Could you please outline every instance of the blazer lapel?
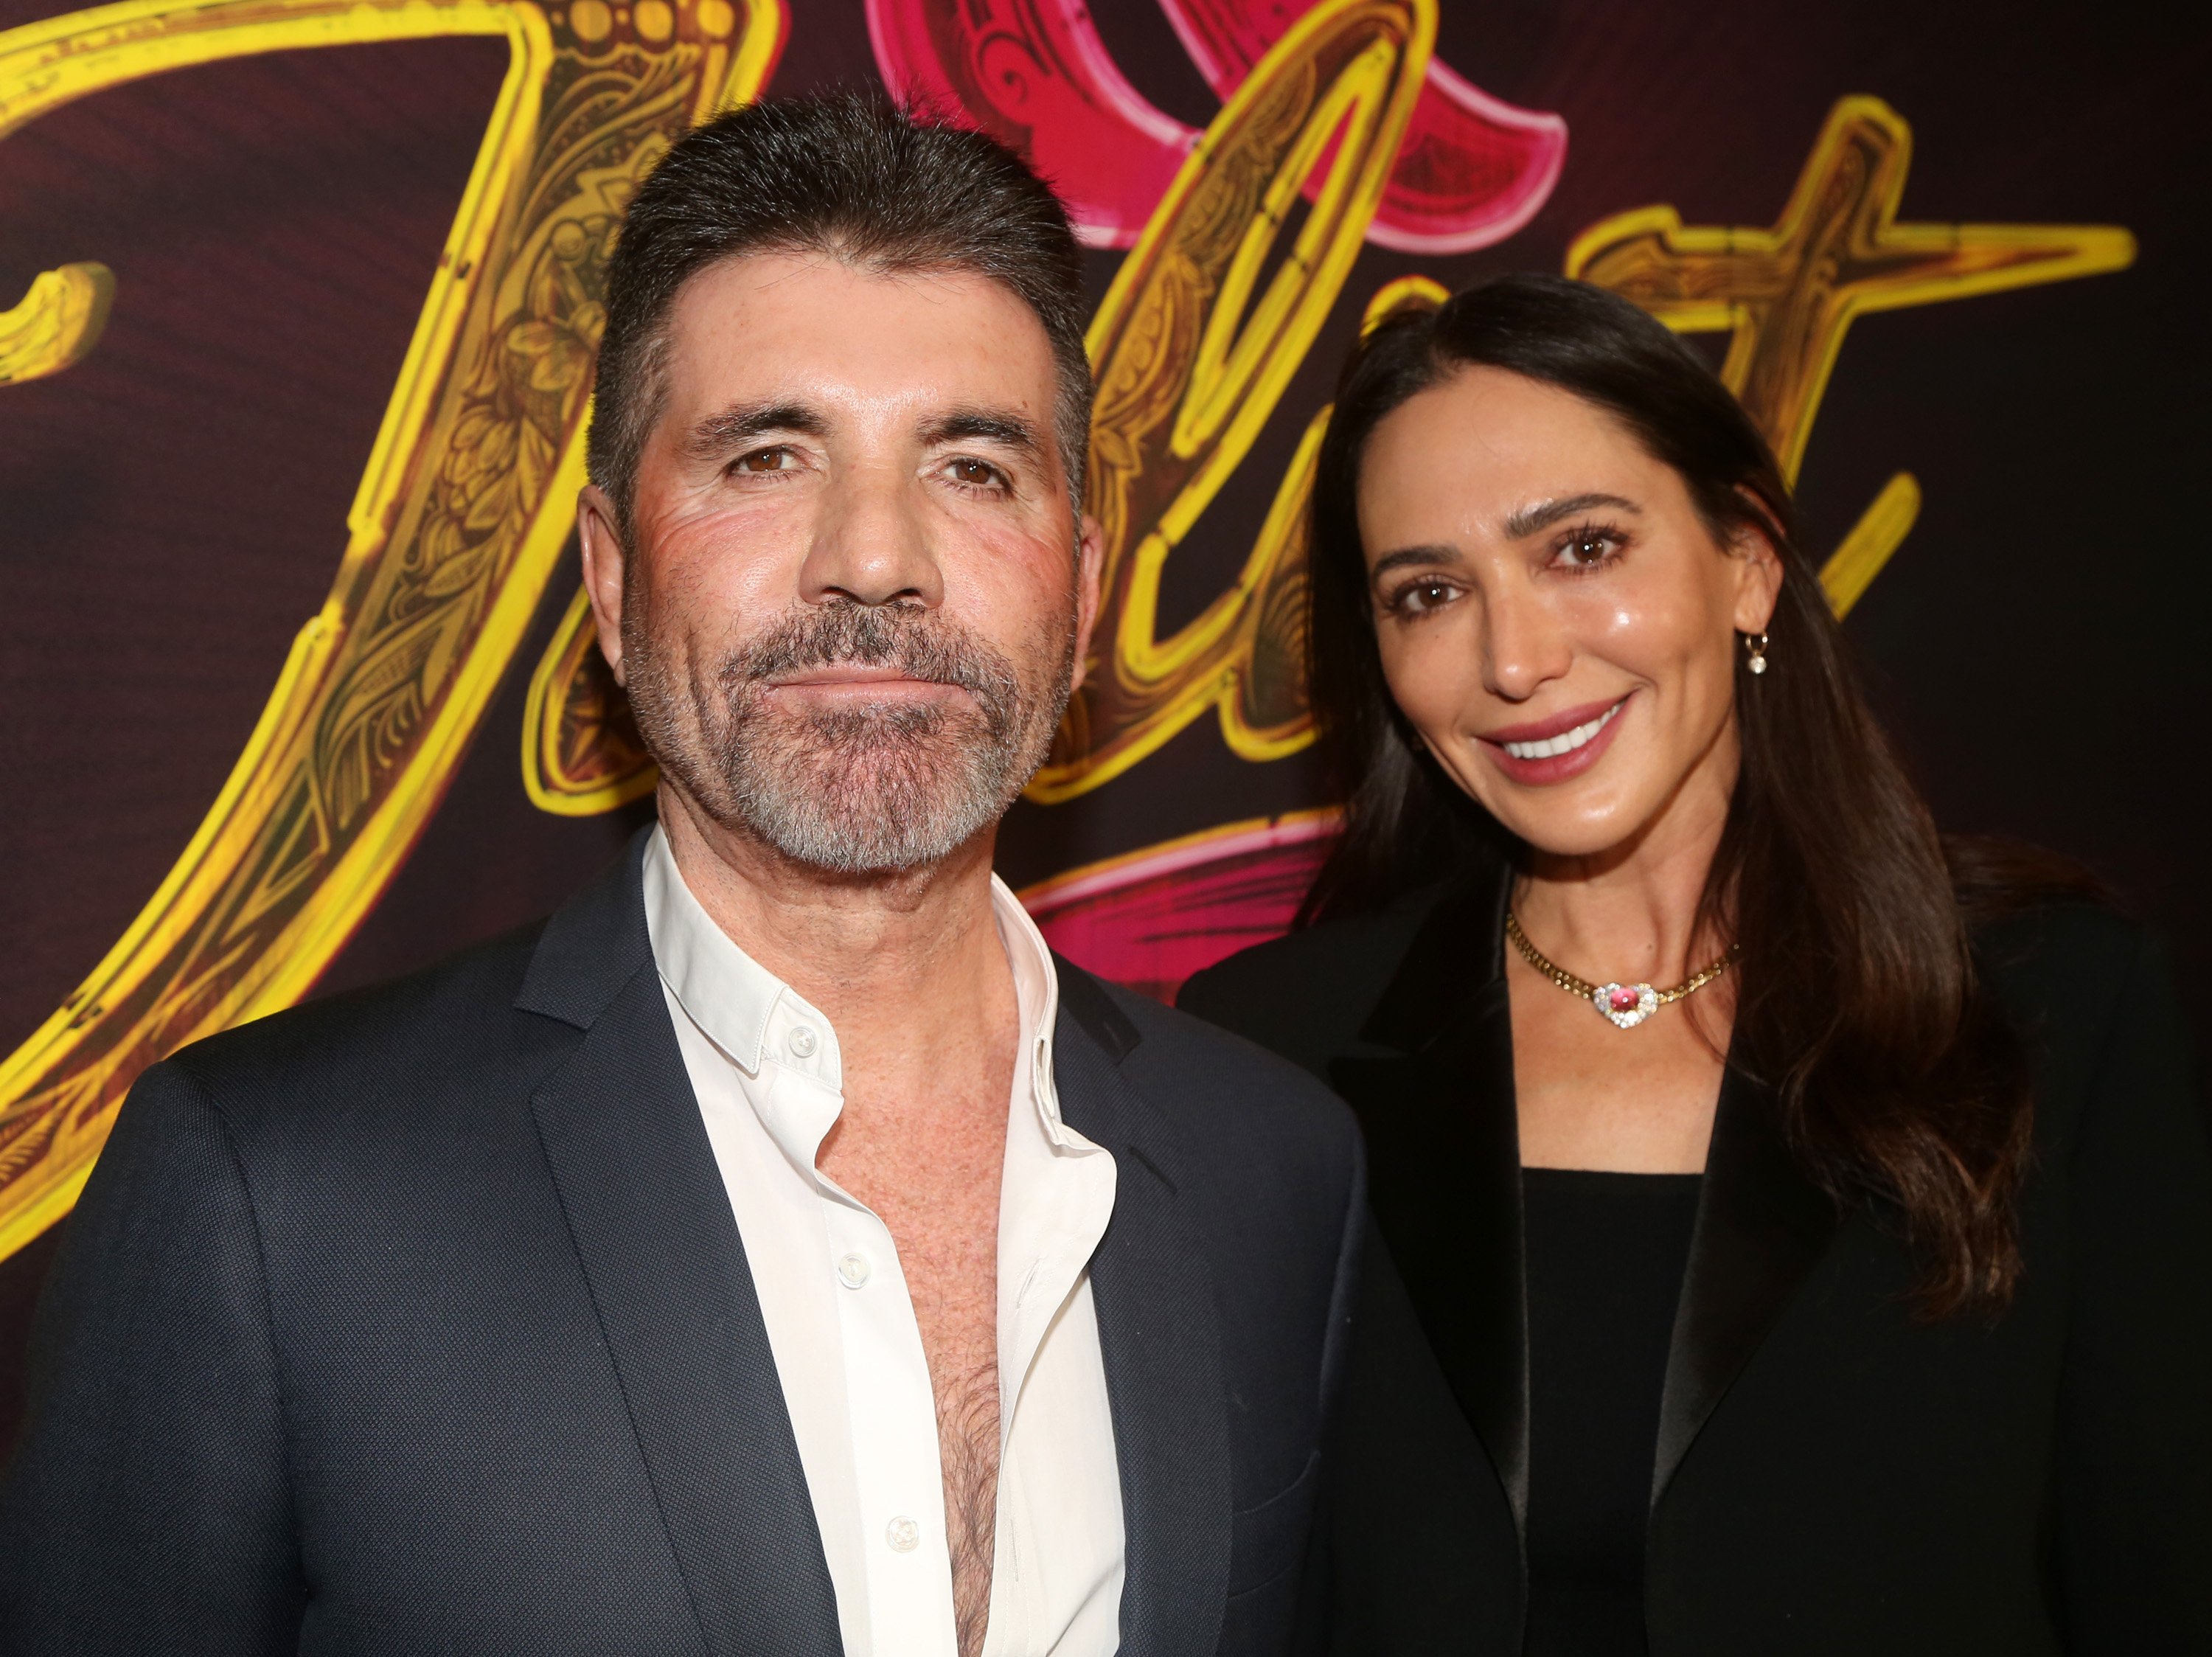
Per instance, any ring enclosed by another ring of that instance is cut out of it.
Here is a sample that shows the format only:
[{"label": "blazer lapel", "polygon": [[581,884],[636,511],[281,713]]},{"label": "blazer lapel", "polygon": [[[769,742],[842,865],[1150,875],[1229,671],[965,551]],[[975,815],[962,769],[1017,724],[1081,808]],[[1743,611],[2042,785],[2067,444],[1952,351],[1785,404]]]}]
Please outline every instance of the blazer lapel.
[{"label": "blazer lapel", "polygon": [[1121,1061],[1139,1036],[1103,990],[1076,966],[1058,960],[1061,1008],[1055,1035],[1055,1080],[1066,1123],[1115,1157],[1117,1181],[1113,1216],[1091,1261],[1091,1274],[1119,1463],[1128,1552],[1121,1616],[1121,1649],[1156,1657],[1200,1657],[1216,1649],[1230,1576],[1231,1473],[1216,1301],[1204,1243],[1177,1181],[1177,1142],[1172,1128],[1121,1072]]},{"label": "blazer lapel", "polygon": [[830,1657],[841,1648],[835,1597],[770,1345],[732,1215],[674,1036],[646,933],[638,872],[640,843],[619,868],[548,923],[517,1006],[579,1026],[585,1034],[566,1063],[537,1088],[531,1107],[672,1544],[709,1650],[725,1656]]},{"label": "blazer lapel", "polygon": [[1652,1493],[1655,1507],[1698,1433],[1811,1267],[1826,1247],[1840,1218],[1835,1203],[1802,1169],[1787,1145],[1772,1092],[1730,1066],[1723,1077],[1664,1384]]},{"label": "blazer lapel", "polygon": [[1370,1202],[1376,1222],[1446,1377],[1491,1458],[1525,1539],[1528,1496],[1528,1410],[1522,1212],[1510,1007],[1500,953],[1510,874],[1502,866],[1435,908],[1361,1033],[1364,1039],[1401,1050],[1398,1057],[1341,1057],[1331,1063],[1332,1080],[1358,1115],[1368,1142]]},{"label": "blazer lapel", "polygon": [[[1397,1057],[1338,1057],[1331,1076],[1359,1116],[1368,1140],[1370,1198],[1377,1223],[1445,1374],[1496,1466],[1525,1538],[1528,1460],[1528,1357],[1523,1221],[1510,1002],[1504,971],[1503,932],[1512,872],[1501,862],[1437,905],[1360,1033],[1362,1039],[1399,1050]],[[1733,1067],[1725,1069],[1667,1371],[1652,1487],[1655,1505],[1713,1410],[1833,1234],[1838,1212],[1790,1151],[1771,1092]]]}]

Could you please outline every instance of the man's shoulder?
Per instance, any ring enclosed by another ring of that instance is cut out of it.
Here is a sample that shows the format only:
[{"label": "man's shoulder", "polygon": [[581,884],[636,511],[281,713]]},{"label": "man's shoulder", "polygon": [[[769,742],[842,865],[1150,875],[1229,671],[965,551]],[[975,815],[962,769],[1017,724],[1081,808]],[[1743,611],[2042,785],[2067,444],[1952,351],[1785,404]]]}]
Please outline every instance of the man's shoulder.
[{"label": "man's shoulder", "polygon": [[276,1109],[295,1119],[320,1102],[342,1105],[367,1096],[398,1116],[408,1104],[527,1066],[558,1040],[561,1026],[518,1011],[515,1003],[545,922],[539,921],[459,953],[410,975],[307,1002],[210,1036],[179,1050],[167,1063],[188,1076],[237,1124]]}]

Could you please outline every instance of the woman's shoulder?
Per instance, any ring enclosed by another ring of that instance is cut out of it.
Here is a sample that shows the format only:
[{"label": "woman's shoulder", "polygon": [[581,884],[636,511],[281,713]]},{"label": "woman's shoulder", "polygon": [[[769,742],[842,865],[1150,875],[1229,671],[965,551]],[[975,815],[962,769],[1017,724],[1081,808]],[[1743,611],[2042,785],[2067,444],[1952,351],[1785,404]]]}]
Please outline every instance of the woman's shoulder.
[{"label": "woman's shoulder", "polygon": [[2074,1145],[2090,1118],[2118,1113],[2124,1119],[2195,1095],[2191,1036],[2164,948],[2150,928],[2107,903],[2071,899],[2035,904],[1980,925],[1972,943],[1983,983],[2025,1043],[2034,1077],[2039,1140],[2049,1152]]},{"label": "woman's shoulder", "polygon": [[1188,979],[1176,998],[1178,1008],[1264,1046],[1326,1080],[1329,1059],[1361,1049],[1359,1033],[1426,919],[1449,888],[1441,884],[1413,892],[1376,911],[1335,918],[1242,950]]},{"label": "woman's shoulder", "polygon": [[2121,910],[2113,894],[2092,871],[2029,843],[1989,835],[1946,835],[1942,844],[1955,898],[1970,935],[1978,967],[1996,993],[2022,1012],[2061,993],[2082,973],[2109,973],[2149,947],[2148,932]]},{"label": "woman's shoulder", "polygon": [[2063,1073],[2089,1063],[2123,1024],[2140,1023],[2144,1015],[2179,1020],[2165,954],[2150,929],[2123,910],[2114,894],[2094,873],[2061,856],[2023,842],[1989,836],[1946,836],[1944,848],[1960,908],[1969,930],[1977,970],[1987,990],[2044,1063]]},{"label": "woman's shoulder", "polygon": [[2085,1030],[2107,1023],[2121,994],[2148,976],[2161,978],[2166,972],[2162,949],[2148,926],[2109,903],[2079,897],[2036,902],[1979,921],[1972,929],[1972,952],[1984,981],[2017,1024],[2035,1031]]}]

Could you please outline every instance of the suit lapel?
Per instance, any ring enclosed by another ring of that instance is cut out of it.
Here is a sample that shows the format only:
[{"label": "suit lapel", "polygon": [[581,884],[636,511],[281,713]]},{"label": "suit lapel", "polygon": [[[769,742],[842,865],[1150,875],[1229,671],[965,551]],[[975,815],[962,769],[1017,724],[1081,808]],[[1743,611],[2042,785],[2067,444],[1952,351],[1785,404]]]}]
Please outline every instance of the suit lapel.
[{"label": "suit lapel", "polygon": [[1121,1621],[1121,1649],[1157,1657],[1200,1657],[1216,1649],[1230,1572],[1231,1489],[1218,1319],[1205,1242],[1178,1183],[1178,1143],[1171,1126],[1123,1074],[1120,1061],[1139,1039],[1135,1029],[1085,973],[1058,960],[1061,1010],[1055,1034],[1054,1077],[1067,1124],[1114,1154],[1118,1172],[1113,1215],[1090,1266],[1121,1483],[1127,1550]]},{"label": "suit lapel", "polygon": [[1698,1434],[1832,1238],[1839,1219],[1836,1204],[1801,1167],[1784,1136],[1778,1102],[1770,1090],[1730,1066],[1723,1077],[1664,1384],[1652,1493],[1656,1507]]},{"label": "suit lapel", "polygon": [[772,1353],[739,1237],[672,1026],[647,940],[635,848],[621,868],[550,923],[517,1005],[583,1027],[576,1050],[532,1094],[532,1110],[672,1544],[709,1651],[726,1656],[830,1657],[841,1646],[834,1593]]},{"label": "suit lapel", "polygon": [[1370,1202],[1378,1226],[1447,1380],[1491,1458],[1524,1537],[1528,1501],[1528,1418],[1523,1229],[1510,1006],[1499,954],[1510,872],[1501,867],[1437,905],[1361,1033],[1364,1039],[1401,1049],[1399,1057],[1336,1059],[1331,1078],[1358,1113],[1368,1142]]}]

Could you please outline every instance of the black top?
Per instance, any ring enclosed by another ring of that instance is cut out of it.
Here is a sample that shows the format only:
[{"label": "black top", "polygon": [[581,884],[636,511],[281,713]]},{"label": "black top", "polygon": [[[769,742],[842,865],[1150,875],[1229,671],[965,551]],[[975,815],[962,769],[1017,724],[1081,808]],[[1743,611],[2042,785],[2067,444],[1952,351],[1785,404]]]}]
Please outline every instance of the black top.
[{"label": "black top", "polygon": [[[766,1327],[649,950],[635,844],[629,858],[545,925],[398,984],[308,1004],[199,1043],[149,1070],[133,1090],[64,1237],[36,1325],[27,1429],[0,1481],[0,1657],[837,1657],[835,1597]],[[1110,1228],[1089,1264],[1128,1539],[1120,1624],[1125,1650],[1151,1657],[1289,1657],[1363,1206],[1358,1136],[1342,1103],[1292,1067],[1060,962],[1054,1079],[1069,1126],[1109,1151],[1120,1173]]]},{"label": "black top", "polygon": [[1668,1354],[1695,1215],[1701,1177],[1528,1168],[1523,1170],[1531,1399],[1527,1657],[1644,1657],[1644,1560],[1653,1464]]},{"label": "black top", "polygon": [[[1791,1154],[1772,1094],[1733,1065],[1724,1073],[1660,1409],[1644,1576],[1644,1626],[1653,1657],[1939,1657],[2212,1652],[2212,1142],[2162,952],[2143,928],[2107,909],[2075,903],[2029,911],[1976,935],[1983,979],[2027,1039],[2035,1100],[2032,1159],[2017,1211],[2026,1272],[2005,1315],[1923,1323],[1910,1296],[1919,1268],[1893,1209],[1870,1197],[1837,1206]],[[1247,952],[1190,980],[1181,1003],[1329,1078],[1362,1118],[1377,1236],[1350,1344],[1342,1442],[1329,1495],[1340,1647],[1364,1657],[1516,1653],[1523,1641],[1531,1441],[1527,1292],[1510,1018],[1502,950],[1506,873],[1486,868],[1372,916],[1318,927]]]}]

